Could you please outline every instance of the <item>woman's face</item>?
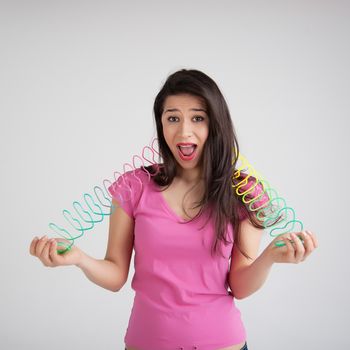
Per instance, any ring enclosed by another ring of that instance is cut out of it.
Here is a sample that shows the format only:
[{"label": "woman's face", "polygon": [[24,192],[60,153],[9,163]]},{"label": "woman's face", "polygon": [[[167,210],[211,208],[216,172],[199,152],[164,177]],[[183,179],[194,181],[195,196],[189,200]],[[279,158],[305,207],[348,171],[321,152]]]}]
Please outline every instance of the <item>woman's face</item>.
[{"label": "woman's face", "polygon": [[200,98],[189,94],[170,95],[165,99],[163,113],[161,119],[164,137],[170,150],[180,166],[185,169],[191,169],[196,167],[201,164],[203,149],[209,133],[209,117],[207,113],[205,102]]}]

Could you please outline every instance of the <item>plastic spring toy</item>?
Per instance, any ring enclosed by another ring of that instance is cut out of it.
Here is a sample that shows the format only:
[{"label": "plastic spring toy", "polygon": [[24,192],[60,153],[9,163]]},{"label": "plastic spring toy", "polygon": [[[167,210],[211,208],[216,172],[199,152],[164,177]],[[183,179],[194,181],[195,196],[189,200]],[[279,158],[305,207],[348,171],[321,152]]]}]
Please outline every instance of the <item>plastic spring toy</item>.
[{"label": "plastic spring toy", "polygon": [[[93,229],[97,223],[102,222],[105,217],[111,215],[116,208],[112,202],[112,198],[108,190],[108,186],[120,186],[120,182],[124,181],[121,173],[117,171],[114,174],[114,183],[105,178],[102,183],[102,187],[98,186],[94,186],[93,191],[94,195],[87,193],[83,193],[83,202],[73,201],[74,212],[66,209],[63,210],[63,216],[70,227],[70,230],[53,223],[49,223],[49,227],[54,233],[62,238],[57,243],[58,246],[57,253],[62,254],[71,249],[75,240],[84,235],[84,233]],[[138,167],[137,162],[140,160],[144,169],[147,165],[152,165],[157,164],[155,157],[160,155],[153,145],[158,139],[154,139],[150,146],[145,146],[142,151],[142,156],[134,155],[133,157],[132,164],[128,163],[124,163],[123,168],[124,173],[129,169],[134,170]],[[121,203],[130,200],[131,196],[131,191],[129,196],[126,194],[118,199]],[[139,181],[142,186],[141,180]]]},{"label": "plastic spring toy", "polygon": [[[290,232],[295,231],[296,226],[301,232],[303,229],[303,223],[299,220],[297,220],[294,209],[286,204],[286,200],[279,196],[278,197],[277,191],[270,187],[269,183],[263,179],[243,155],[239,154],[238,160],[241,164],[234,173],[232,178],[233,182],[232,188],[233,187],[237,195],[242,197],[242,201],[249,206],[249,210],[255,212],[257,218],[265,228],[271,227],[270,236],[275,237]],[[275,245],[280,247],[286,244],[282,241],[276,241]]]},{"label": "plastic spring toy", "polygon": [[[296,226],[299,226],[299,231],[303,230],[303,225],[301,221],[296,219],[294,209],[288,206],[283,198],[278,196],[277,192],[270,187],[269,183],[260,176],[243,155],[239,154],[238,160],[241,164],[236,169],[232,177],[233,187],[237,195],[242,197],[242,201],[249,206],[249,210],[257,212],[256,216],[262,223],[265,228],[270,227],[270,235],[274,237],[294,230]],[[121,173],[117,171],[114,174],[114,179],[113,183],[107,179],[103,179],[102,186],[94,186],[92,195],[88,193],[84,193],[82,203],[75,201],[73,203],[74,212],[64,209],[63,216],[70,227],[70,231],[54,223],[49,223],[49,227],[57,235],[62,238],[57,242],[58,246],[57,253],[62,254],[71,249],[75,240],[84,235],[84,233],[93,229],[97,223],[102,222],[105,217],[111,215],[116,209],[112,202],[112,197],[108,191],[108,187],[113,186],[120,186],[120,181],[124,181]],[[155,137],[150,145],[143,148],[141,157],[135,154],[132,159],[132,164],[128,163],[123,163],[123,173],[127,172],[129,168],[138,180],[142,187],[142,181],[136,177],[135,171],[139,166],[147,172],[150,181],[151,174],[147,171],[146,166],[153,165],[157,165],[160,160],[160,155],[154,144],[158,141]],[[130,200],[131,196],[131,188],[129,197],[127,193],[118,199],[120,203]],[[285,245],[283,241],[278,241],[274,244],[279,247]],[[158,155],[159,161],[155,160]],[[277,222],[279,226],[274,227]],[[136,164],[140,161],[141,165]]]}]

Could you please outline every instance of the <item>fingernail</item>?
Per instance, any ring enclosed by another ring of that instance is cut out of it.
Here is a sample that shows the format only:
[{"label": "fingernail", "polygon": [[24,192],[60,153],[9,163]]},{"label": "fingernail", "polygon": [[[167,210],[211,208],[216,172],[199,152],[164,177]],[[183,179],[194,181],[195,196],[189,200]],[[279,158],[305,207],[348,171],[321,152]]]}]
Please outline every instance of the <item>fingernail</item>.
[{"label": "fingernail", "polygon": [[307,231],[309,235],[312,235],[312,232],[311,231]]}]

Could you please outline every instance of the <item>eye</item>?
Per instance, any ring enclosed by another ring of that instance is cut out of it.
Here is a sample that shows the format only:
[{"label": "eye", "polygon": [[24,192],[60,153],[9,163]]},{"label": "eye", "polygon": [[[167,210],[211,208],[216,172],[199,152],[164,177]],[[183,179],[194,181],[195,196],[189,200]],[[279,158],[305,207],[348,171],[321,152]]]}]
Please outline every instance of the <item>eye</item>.
[{"label": "eye", "polygon": [[[200,116],[196,116],[193,118],[197,120],[196,121],[203,121],[204,119],[204,117]],[[198,119],[199,117],[199,120]]]},{"label": "eye", "polygon": [[168,121],[173,122],[174,120],[175,119],[178,117],[174,116],[169,116],[168,119]]}]

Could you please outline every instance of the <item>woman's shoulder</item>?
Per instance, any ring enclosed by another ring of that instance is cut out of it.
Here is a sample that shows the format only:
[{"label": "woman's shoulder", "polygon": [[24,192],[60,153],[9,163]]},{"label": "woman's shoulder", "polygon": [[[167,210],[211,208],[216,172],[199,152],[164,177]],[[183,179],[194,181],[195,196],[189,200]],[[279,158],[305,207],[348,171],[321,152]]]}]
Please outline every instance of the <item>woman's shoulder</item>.
[{"label": "woman's shoulder", "polygon": [[141,181],[150,180],[154,175],[154,173],[147,168],[145,167],[141,167],[126,171],[125,171],[123,175],[124,176],[130,180],[143,180]]},{"label": "woman's shoulder", "polygon": [[124,202],[127,202],[131,200],[134,204],[140,199],[145,189],[149,187],[151,180],[149,173],[141,167],[125,171],[125,168],[123,173],[119,172],[115,172],[115,180],[108,189],[109,193],[114,197]]},{"label": "woman's shoulder", "polygon": [[157,173],[154,166],[151,167],[153,168],[147,167],[141,167],[126,171],[122,174],[123,182],[129,185],[130,186],[136,188],[134,187],[141,188],[148,187],[155,184],[154,182],[154,178]]}]

